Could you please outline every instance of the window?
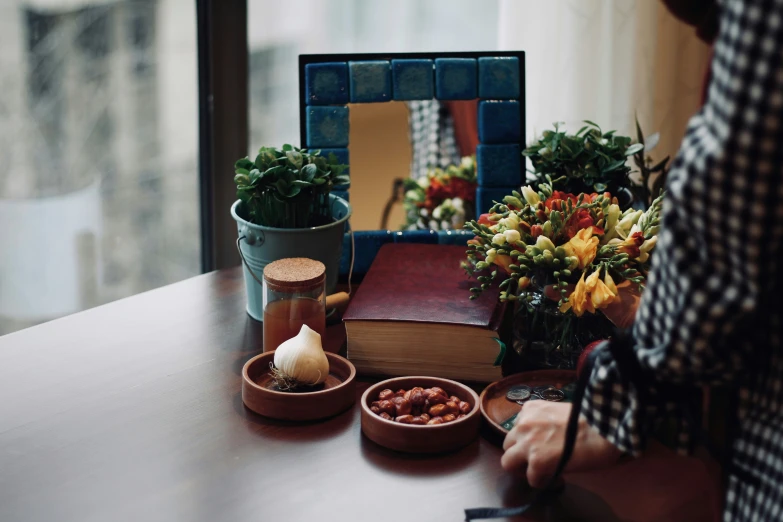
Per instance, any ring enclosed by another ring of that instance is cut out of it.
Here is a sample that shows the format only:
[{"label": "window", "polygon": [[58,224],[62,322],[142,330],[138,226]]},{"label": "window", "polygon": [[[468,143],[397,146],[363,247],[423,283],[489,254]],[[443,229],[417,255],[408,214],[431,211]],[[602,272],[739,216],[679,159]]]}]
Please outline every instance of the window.
[{"label": "window", "polygon": [[200,272],[200,250],[197,140],[198,136],[195,4],[186,0],[6,0],[0,8],[0,235],[0,335],[195,275]]}]

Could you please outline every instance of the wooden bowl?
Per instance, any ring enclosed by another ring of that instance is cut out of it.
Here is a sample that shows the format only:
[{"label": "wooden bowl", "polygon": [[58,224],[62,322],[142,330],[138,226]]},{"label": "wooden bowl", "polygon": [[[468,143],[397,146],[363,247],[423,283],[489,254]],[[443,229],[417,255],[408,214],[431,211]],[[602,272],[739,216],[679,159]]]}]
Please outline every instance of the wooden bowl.
[{"label": "wooden bowl", "polygon": [[356,368],[346,359],[326,351],[330,366],[330,373],[321,390],[312,392],[283,392],[272,389],[273,383],[270,373],[270,364],[274,358],[274,352],[265,352],[249,360],[243,367],[242,400],[247,407],[258,414],[275,419],[298,421],[310,421],[332,417],[350,408],[355,402],[356,384],[355,386]]},{"label": "wooden bowl", "polygon": [[[576,382],[576,372],[568,370],[537,370],[515,374],[488,385],[480,395],[480,406],[481,414],[495,431],[504,436],[509,432],[501,425],[520,411],[522,407],[515,402],[507,400],[506,394],[512,386],[527,385],[532,387],[551,384],[559,388],[570,385]],[[570,394],[566,393],[567,401]]]},{"label": "wooden bowl", "polygon": [[[440,378],[423,376],[410,376],[389,379],[378,383],[368,388],[361,397],[361,429],[368,438],[378,444],[393,450],[412,453],[442,453],[456,450],[467,445],[477,437],[480,428],[479,397],[473,390],[455,381]],[[461,419],[438,425],[414,425],[402,424],[382,418],[370,410],[371,403],[377,400],[378,393],[387,388],[395,391],[401,389],[407,390],[417,386],[425,388],[441,387],[449,396],[453,395],[470,404],[472,410]]]}]

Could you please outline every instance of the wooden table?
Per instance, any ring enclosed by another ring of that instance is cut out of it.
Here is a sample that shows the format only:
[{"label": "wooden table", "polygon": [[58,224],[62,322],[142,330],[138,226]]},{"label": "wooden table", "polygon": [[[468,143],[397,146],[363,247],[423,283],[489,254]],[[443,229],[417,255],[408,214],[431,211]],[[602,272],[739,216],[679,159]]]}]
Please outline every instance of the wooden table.
[{"label": "wooden table", "polygon": [[[240,372],[244,362],[261,350],[261,325],[247,318],[240,270],[227,270],[195,278],[0,338],[0,521],[299,521],[461,521],[465,507],[513,505],[524,501],[531,493],[524,483],[500,469],[501,448],[484,436],[458,453],[434,457],[414,457],[385,450],[361,436],[358,407],[323,423],[300,425],[268,420],[244,409],[240,396]],[[646,457],[600,473],[572,475],[562,496],[553,505],[532,515],[535,520],[710,520],[714,517],[715,483],[700,460],[679,458],[658,446]],[[337,327],[328,334],[333,351],[340,340]],[[357,397],[368,385],[360,382]]]}]

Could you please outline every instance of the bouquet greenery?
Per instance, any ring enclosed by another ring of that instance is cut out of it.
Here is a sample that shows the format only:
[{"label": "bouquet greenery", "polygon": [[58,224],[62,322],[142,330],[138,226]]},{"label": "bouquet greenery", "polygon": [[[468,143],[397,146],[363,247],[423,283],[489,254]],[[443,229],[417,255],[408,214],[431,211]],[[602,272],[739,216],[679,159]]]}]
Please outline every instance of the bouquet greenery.
[{"label": "bouquet greenery", "polygon": [[616,199],[609,192],[572,194],[553,190],[551,179],[536,190],[528,185],[506,197],[478,220],[464,226],[474,232],[475,238],[469,241],[467,270],[481,285],[471,289],[473,299],[501,274],[505,278],[500,284],[502,300],[534,300],[530,292],[536,292],[557,307],[557,312],[562,315],[580,317],[586,314],[602,314],[617,326],[626,327],[632,322],[650,265],[650,257],[657,240],[662,196],[656,198],[647,210],[621,210]]},{"label": "bouquet greenery", "polygon": [[238,198],[243,201],[246,218],[253,223],[264,226],[280,228],[304,228],[328,224],[332,219],[329,203],[329,194],[334,186],[350,184],[349,177],[342,174],[348,166],[339,164],[334,153],[324,158],[318,150],[312,152],[285,144],[281,149],[262,147],[253,162],[248,158],[239,159],[235,164],[235,178]]},{"label": "bouquet greenery", "polygon": [[430,169],[426,177],[419,180],[405,179],[403,204],[406,214],[406,222],[402,228],[407,230],[428,229],[439,230],[458,229],[462,227],[466,220],[474,218],[475,193],[477,185],[475,156],[465,156],[458,165],[450,165],[444,169],[438,168]]}]

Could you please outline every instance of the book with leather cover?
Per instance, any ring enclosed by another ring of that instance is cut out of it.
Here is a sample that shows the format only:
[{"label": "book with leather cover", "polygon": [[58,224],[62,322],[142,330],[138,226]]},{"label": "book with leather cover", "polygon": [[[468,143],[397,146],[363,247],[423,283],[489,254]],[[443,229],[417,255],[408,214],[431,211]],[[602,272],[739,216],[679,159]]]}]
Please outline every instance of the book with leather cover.
[{"label": "book with leather cover", "polygon": [[417,244],[387,244],[380,249],[370,269],[355,294],[343,318],[346,328],[349,358],[361,374],[390,376],[413,375],[428,375],[477,382],[488,382],[502,377],[500,364],[505,348],[499,337],[506,305],[498,301],[499,290],[494,286],[471,301],[469,288],[478,284],[465,273],[461,265],[465,258],[465,248],[460,246]]}]

